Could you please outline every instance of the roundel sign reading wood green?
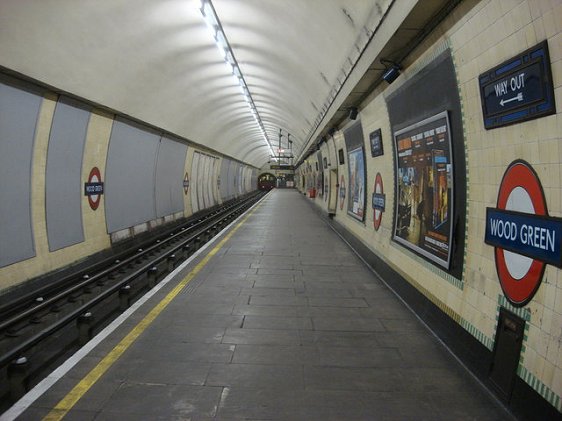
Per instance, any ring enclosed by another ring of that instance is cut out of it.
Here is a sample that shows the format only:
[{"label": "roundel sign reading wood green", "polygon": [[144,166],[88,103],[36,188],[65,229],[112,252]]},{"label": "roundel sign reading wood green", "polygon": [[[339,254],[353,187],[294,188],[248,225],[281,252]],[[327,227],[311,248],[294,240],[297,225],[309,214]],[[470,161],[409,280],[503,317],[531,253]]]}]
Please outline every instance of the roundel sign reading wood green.
[{"label": "roundel sign reading wood green", "polygon": [[562,267],[561,243],[562,231],[562,219],[548,216],[544,193],[538,176],[530,164],[520,159],[511,163],[504,174],[499,190],[496,208],[486,208],[486,222],[485,243],[494,246],[496,267],[501,287],[507,299],[515,306],[525,306],[533,297],[540,285],[546,264]]},{"label": "roundel sign reading wood green", "polygon": [[84,193],[87,198],[91,209],[95,211],[99,206],[104,190],[104,183],[102,182],[100,170],[96,167],[93,167],[90,172],[87,181],[84,186]]}]

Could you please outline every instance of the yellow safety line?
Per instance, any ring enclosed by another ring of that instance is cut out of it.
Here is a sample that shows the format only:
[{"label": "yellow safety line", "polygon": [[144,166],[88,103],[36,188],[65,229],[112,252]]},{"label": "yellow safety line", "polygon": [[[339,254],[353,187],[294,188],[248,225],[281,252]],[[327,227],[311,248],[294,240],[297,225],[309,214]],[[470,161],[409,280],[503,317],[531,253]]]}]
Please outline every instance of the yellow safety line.
[{"label": "yellow safety line", "polygon": [[134,342],[141,334],[158,316],[167,306],[188,284],[206,265],[212,257],[216,254],[257,208],[257,206],[247,215],[196,265],[194,269],[147,314],[89,373],[43,418],[43,421],[50,421],[61,420],[100,378],[120,357]]}]

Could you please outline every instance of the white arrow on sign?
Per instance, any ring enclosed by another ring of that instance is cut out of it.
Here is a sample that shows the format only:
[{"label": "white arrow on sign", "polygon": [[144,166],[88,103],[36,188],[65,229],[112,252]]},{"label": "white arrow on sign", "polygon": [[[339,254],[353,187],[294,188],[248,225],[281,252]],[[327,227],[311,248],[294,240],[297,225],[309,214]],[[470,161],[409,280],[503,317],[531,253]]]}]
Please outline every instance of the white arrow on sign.
[{"label": "white arrow on sign", "polygon": [[506,104],[513,101],[523,101],[523,94],[521,91],[518,95],[512,98],[505,100],[501,99],[500,104],[502,107]]}]

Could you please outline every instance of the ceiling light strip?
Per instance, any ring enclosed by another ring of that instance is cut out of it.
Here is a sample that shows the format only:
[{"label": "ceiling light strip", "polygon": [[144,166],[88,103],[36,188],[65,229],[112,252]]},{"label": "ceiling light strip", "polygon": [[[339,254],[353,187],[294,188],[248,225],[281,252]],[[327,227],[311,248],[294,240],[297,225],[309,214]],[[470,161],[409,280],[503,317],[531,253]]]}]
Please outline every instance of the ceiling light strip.
[{"label": "ceiling light strip", "polygon": [[243,95],[264,139],[269,147],[271,154],[275,155],[264,126],[251,95],[245,80],[239,67],[230,45],[226,37],[211,0],[201,0],[200,7],[200,11],[220,52],[221,56],[225,61],[230,73],[234,75],[237,79]]}]

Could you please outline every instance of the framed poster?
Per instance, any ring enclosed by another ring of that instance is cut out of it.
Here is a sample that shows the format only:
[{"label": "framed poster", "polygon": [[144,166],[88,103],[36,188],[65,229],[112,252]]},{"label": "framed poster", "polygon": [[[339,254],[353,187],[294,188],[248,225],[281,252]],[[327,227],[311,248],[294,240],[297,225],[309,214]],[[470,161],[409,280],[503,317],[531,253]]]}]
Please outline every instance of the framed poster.
[{"label": "framed poster", "polygon": [[348,153],[348,174],[349,178],[348,193],[348,214],[361,221],[364,221],[365,199],[366,191],[365,193],[366,177],[364,153],[363,147],[360,147],[349,152]]},{"label": "framed poster", "polygon": [[342,165],[345,163],[344,157],[344,153],[343,149],[340,149],[338,150],[339,164]]},{"label": "framed poster", "polygon": [[453,189],[453,168],[450,131],[448,115],[446,111],[398,131],[394,135],[395,146],[396,180],[397,191],[395,203],[395,219],[393,239],[448,270],[450,263],[452,241]]},{"label": "framed poster", "polygon": [[384,151],[383,152],[382,136],[381,129],[377,129],[369,134],[370,143],[371,149],[371,157],[375,157],[383,155]]}]

